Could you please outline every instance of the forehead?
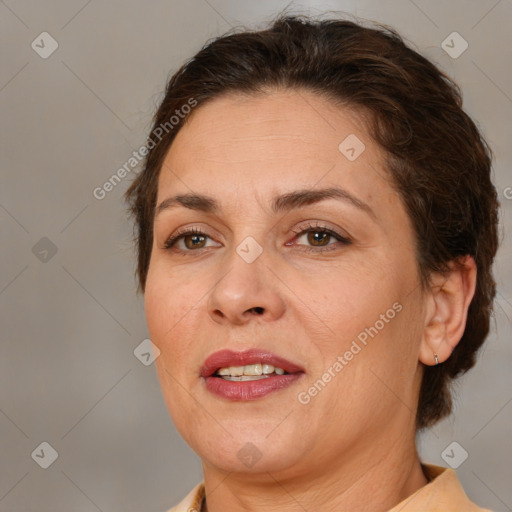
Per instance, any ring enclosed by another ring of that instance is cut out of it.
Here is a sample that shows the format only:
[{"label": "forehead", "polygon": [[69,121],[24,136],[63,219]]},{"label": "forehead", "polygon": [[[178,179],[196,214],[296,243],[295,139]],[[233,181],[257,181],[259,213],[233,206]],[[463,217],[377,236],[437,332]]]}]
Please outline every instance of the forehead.
[{"label": "forehead", "polygon": [[243,151],[256,148],[256,143],[265,151],[264,156],[277,158],[291,156],[287,151],[292,149],[302,155],[313,155],[317,158],[322,156],[331,157],[338,155],[338,145],[348,134],[356,132],[364,139],[369,139],[366,127],[361,118],[353,108],[341,107],[325,97],[310,91],[280,90],[254,94],[228,93],[199,107],[192,113],[174,141],[173,146],[184,147],[193,152],[195,157],[200,157],[204,151],[210,156],[212,152],[221,156],[229,150],[233,154],[240,152],[239,156],[243,158]]},{"label": "forehead", "polygon": [[199,107],[190,115],[173,142],[165,159],[159,179],[158,202],[171,191],[182,193],[214,191],[219,195],[243,196],[252,193],[259,197],[299,188],[325,187],[342,185],[358,194],[362,200],[368,200],[374,191],[385,186],[389,187],[387,174],[384,170],[384,154],[370,138],[362,116],[355,111],[334,103],[325,97],[309,91],[283,90],[254,95],[226,94]]}]

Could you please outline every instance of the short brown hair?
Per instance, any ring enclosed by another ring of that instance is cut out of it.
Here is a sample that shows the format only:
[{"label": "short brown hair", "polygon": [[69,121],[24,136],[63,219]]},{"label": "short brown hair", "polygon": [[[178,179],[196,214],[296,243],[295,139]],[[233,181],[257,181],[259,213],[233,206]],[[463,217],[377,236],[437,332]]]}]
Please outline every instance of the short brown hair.
[{"label": "short brown hair", "polygon": [[462,108],[462,98],[458,86],[428,60],[407,46],[393,29],[378,25],[369,28],[352,21],[332,19],[316,20],[303,16],[280,15],[267,30],[229,33],[208,43],[170,78],[164,98],[156,113],[143,169],[125,193],[136,221],[139,286],[144,290],[150,259],[153,239],[152,231],[159,173],[165,157],[183,122],[162,134],[157,129],[167,123],[172,115],[193,99],[199,106],[228,92],[253,94],[275,89],[307,89],[368,114],[370,134],[387,154],[387,168],[412,220],[415,231],[417,263],[423,286],[427,285],[431,272],[446,272],[448,264],[465,255],[473,256],[477,267],[477,283],[475,295],[470,305],[464,334],[449,359],[441,364],[424,368],[416,421],[417,429],[429,426],[450,413],[452,404],[449,386],[450,380],[474,366],[476,353],[488,334],[495,289],[491,268],[498,245],[498,203],[496,191],[491,181],[491,152],[474,123]]}]

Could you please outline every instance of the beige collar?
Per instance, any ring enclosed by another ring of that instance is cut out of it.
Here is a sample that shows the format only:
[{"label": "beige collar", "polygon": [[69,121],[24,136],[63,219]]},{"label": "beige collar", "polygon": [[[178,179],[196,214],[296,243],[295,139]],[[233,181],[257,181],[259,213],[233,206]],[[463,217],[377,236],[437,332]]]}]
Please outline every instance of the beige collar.
[{"label": "beige collar", "polygon": [[[388,511],[389,512],[444,512],[448,511],[469,512],[491,512],[490,510],[481,508],[469,500],[458,479],[454,470],[430,464],[422,464],[423,470],[430,482]],[[204,481],[195,486],[185,498],[176,506],[167,512],[200,512],[205,493]]]}]

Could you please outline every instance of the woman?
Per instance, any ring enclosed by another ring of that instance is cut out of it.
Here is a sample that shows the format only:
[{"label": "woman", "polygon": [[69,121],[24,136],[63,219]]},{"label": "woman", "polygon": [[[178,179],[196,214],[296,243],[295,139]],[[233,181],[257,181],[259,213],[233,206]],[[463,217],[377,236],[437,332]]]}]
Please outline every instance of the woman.
[{"label": "woman", "polygon": [[490,152],[472,120],[463,112],[458,87],[427,60],[404,45],[398,34],[387,28],[366,28],[353,22],[281,16],[268,30],[227,35],[209,43],[173,76],[156,115],[144,168],[127,193],[137,224],[139,277],[151,339],[161,352],[156,362],[163,394],[170,413],[182,437],[202,459],[204,479],[174,510],[230,511],[239,510],[411,511],[484,510],[469,501],[452,470],[420,462],[415,444],[416,432],[451,413],[450,380],[475,365],[475,354],[487,336],[495,284],[490,270],[497,248],[497,196],[490,179]]}]

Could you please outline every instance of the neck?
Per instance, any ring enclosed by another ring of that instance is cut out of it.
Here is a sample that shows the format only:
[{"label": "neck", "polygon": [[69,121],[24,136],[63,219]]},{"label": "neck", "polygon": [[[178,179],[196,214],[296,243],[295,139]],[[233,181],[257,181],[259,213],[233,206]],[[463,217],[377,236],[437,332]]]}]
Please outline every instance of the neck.
[{"label": "neck", "polygon": [[322,471],[308,472],[293,475],[280,473],[239,474],[226,472],[207,464],[203,464],[204,477],[207,502],[206,512],[228,512],[241,511],[252,512],[282,510],[296,511],[313,510],[344,512],[362,511],[383,512],[387,511],[428,483],[422,470],[414,442],[405,444],[401,438],[384,450],[380,450],[374,446],[362,453],[340,457],[341,462],[332,461],[328,464],[322,465]]}]

